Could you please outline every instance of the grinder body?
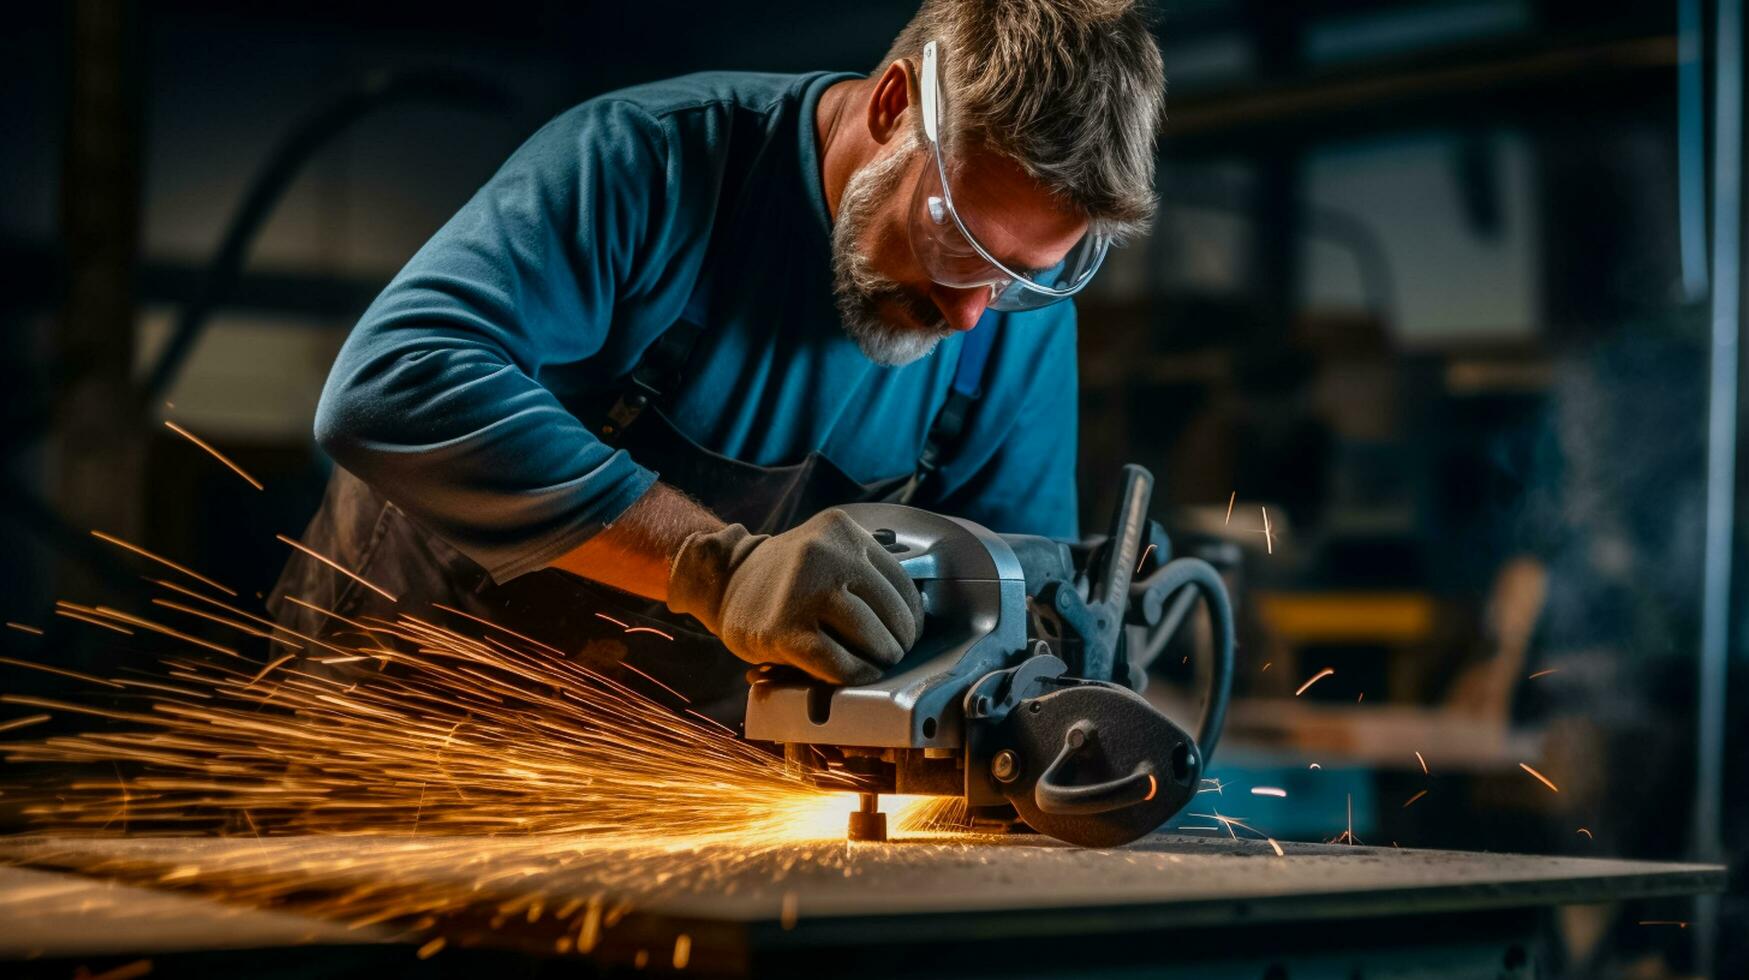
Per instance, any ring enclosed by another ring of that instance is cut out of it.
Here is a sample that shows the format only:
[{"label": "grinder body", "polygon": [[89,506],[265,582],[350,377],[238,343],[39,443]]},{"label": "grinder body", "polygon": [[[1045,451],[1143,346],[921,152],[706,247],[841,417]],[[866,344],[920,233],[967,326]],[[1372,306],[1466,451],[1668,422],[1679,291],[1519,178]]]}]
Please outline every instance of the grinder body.
[{"label": "grinder body", "polygon": [[[998,535],[969,521],[897,504],[854,504],[842,508],[894,555],[919,588],[926,616],[919,641],[880,681],[863,686],[831,687],[780,669],[763,670],[750,688],[745,727],[746,738],[781,744],[788,757],[802,766],[851,772],[871,791],[963,796],[974,818],[997,824],[1023,823],[1035,830],[1085,846],[1119,846],[1161,825],[1194,796],[1218,729],[1230,679],[1232,628],[1230,606],[1219,575],[1196,558],[1165,562],[1170,544],[1145,515],[1152,481],[1144,469],[1126,468],[1124,492],[1108,538],[1080,549],[1038,537]],[[1140,697],[1144,664],[1131,663],[1123,639],[1126,625],[1166,628],[1165,601],[1188,590],[1200,591],[1213,614],[1216,638],[1210,690],[1197,737],[1193,737]],[[1133,580],[1145,537],[1159,559],[1149,577]]]}]

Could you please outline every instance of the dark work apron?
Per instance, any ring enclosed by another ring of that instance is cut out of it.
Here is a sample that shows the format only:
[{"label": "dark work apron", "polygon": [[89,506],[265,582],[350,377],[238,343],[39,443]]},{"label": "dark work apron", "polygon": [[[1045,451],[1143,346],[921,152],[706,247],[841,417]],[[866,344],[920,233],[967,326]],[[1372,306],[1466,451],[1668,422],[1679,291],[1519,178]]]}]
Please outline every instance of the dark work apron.
[{"label": "dark work apron", "polygon": [[[300,553],[291,558],[267,604],[278,622],[291,630],[344,644],[360,639],[354,626],[287,601],[288,594],[354,621],[371,616],[391,621],[404,612],[473,635],[489,629],[432,607],[438,603],[500,625],[574,655],[587,665],[671,704],[674,697],[619,666],[626,663],[678,693],[693,709],[721,721],[738,724],[745,709],[747,664],[735,658],[694,619],[669,612],[665,606],[552,568],[533,572],[496,585],[485,569],[436,536],[353,474],[336,467],[320,508],[304,534],[304,543],[398,597],[396,603]],[[965,337],[950,393],[935,418],[914,471],[869,483],[857,482],[816,450],[792,465],[760,466],[729,458],[702,447],[677,429],[664,412],[665,394],[675,391],[700,330],[689,321],[679,322],[653,344],[592,424],[597,434],[725,520],[761,534],[788,530],[821,510],[846,503],[886,500],[905,503],[933,476],[942,455],[958,441],[969,408],[979,396],[983,370],[995,331],[994,317],[989,314]],[[626,632],[626,627],[652,626],[673,639],[645,631]]]}]

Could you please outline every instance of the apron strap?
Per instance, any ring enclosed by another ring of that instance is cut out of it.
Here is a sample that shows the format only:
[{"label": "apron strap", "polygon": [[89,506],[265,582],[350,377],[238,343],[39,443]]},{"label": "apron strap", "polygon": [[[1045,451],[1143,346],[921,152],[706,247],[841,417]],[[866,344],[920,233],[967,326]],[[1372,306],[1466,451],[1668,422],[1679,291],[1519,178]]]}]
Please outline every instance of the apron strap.
[{"label": "apron strap", "polygon": [[[944,453],[958,444],[971,408],[982,395],[982,380],[996,334],[996,313],[988,310],[964,337],[948,394],[932,422],[911,477],[885,498],[890,502],[909,503],[926,480],[938,470]],[[690,303],[687,311],[647,349],[619,391],[614,403],[593,428],[602,440],[613,445],[650,405],[677,388],[683,369],[703,331]]]},{"label": "apron strap", "polygon": [[981,396],[984,371],[996,335],[996,313],[987,310],[965,337],[961,347],[954,377],[947,397],[931,424],[912,476],[890,496],[890,502],[909,504],[921,486],[939,467],[943,453],[958,444],[971,408]]},{"label": "apron strap", "polygon": [[634,423],[647,407],[678,387],[683,369],[702,333],[698,317],[684,314],[647,349],[621,387],[613,404],[594,427],[597,436],[609,444],[616,444],[627,428]]}]

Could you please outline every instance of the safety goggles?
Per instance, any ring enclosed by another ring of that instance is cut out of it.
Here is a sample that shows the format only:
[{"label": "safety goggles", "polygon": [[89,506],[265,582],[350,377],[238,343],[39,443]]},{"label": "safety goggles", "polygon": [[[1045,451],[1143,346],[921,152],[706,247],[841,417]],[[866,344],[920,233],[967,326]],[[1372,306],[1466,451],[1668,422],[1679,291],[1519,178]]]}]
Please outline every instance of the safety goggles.
[{"label": "safety goggles", "polygon": [[1088,283],[1100,266],[1110,245],[1110,237],[1092,229],[1074,244],[1057,263],[1046,269],[1015,269],[999,260],[978,240],[972,225],[955,207],[949,185],[947,158],[942,145],[942,127],[945,111],[939,76],[939,45],[934,41],[925,43],[921,73],[922,115],[925,136],[934,164],[927,164],[914,192],[909,219],[910,245],[932,281],[951,288],[987,287],[990,291],[989,310],[1018,311],[1044,307],[1074,295]]}]

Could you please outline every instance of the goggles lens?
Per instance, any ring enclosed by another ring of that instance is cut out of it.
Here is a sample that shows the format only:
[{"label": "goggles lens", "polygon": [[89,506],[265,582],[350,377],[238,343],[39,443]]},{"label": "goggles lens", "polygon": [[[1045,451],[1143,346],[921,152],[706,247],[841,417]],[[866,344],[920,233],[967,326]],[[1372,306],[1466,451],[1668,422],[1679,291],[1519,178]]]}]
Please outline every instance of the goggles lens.
[{"label": "goggles lens", "polygon": [[936,283],[953,288],[991,288],[990,308],[1001,312],[1033,309],[1055,303],[1081,290],[1099,267],[1107,249],[1105,237],[1092,233],[1081,236],[1053,266],[1040,269],[1014,269],[994,259],[970,234],[965,222],[954,213],[950,197],[943,193],[940,171],[933,161],[926,161],[924,175],[917,183],[909,211],[909,235],[912,249],[924,270]]},{"label": "goggles lens", "polygon": [[938,74],[938,46],[932,41],[925,45],[922,73],[925,140],[929,153],[909,207],[909,235],[912,249],[926,273],[938,284],[954,288],[988,287],[991,291],[990,310],[1017,311],[1047,306],[1080,291],[1097,271],[1109,247],[1109,237],[1091,230],[1074,243],[1054,265],[1043,269],[1015,269],[996,258],[976,237],[975,226],[956,210],[947,180],[948,168],[940,140],[944,110]]}]

